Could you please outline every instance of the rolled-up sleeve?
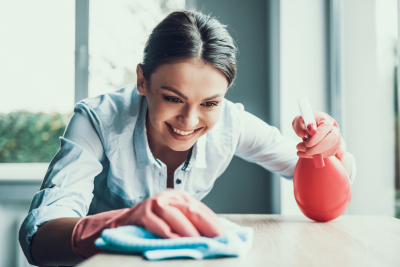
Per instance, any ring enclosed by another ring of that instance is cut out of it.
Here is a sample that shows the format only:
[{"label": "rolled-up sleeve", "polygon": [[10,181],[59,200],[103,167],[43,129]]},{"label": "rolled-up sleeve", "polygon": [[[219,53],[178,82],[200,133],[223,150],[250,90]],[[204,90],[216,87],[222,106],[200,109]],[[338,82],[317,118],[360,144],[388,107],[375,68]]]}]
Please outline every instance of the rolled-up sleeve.
[{"label": "rolled-up sleeve", "polygon": [[57,154],[55,155],[50,164],[40,190],[33,197],[28,215],[22,224],[19,233],[19,242],[28,261],[34,265],[30,250],[30,244],[33,236],[41,225],[48,221],[59,218],[68,217],[82,217],[87,215],[93,197],[94,179],[102,170],[102,165],[97,157],[82,145],[64,137],[60,137],[61,147]]}]

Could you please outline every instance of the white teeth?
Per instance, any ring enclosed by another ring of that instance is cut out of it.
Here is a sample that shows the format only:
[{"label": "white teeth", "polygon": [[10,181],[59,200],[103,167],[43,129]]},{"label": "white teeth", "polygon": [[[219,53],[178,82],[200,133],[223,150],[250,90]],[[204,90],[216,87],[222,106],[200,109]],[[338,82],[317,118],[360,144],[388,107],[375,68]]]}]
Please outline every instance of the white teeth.
[{"label": "white teeth", "polygon": [[182,135],[188,135],[193,133],[194,131],[195,130],[187,132],[181,131],[175,128],[171,125],[170,125],[174,132],[179,134]]}]

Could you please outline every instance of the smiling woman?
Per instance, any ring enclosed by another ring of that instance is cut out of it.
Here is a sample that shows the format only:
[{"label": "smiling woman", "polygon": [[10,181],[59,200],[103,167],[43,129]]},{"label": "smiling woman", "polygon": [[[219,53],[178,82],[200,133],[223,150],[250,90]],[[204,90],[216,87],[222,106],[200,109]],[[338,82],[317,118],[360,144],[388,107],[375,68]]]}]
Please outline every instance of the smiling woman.
[{"label": "smiling woman", "polygon": [[[163,238],[190,237],[204,236],[213,237],[224,233],[224,229],[214,212],[199,201],[208,194],[217,178],[226,170],[234,155],[255,163],[290,180],[297,162],[296,143],[292,139],[283,137],[278,130],[244,110],[243,104],[230,102],[224,97],[236,74],[236,47],[225,26],[213,18],[196,11],[175,11],[158,24],[150,35],[145,47],[143,60],[136,68],[137,82],[114,92],[83,100],[75,106],[74,114],[61,140],[61,148],[51,162],[40,191],[34,195],[29,214],[21,226],[19,240],[29,261],[41,265],[74,264],[99,252],[94,242],[106,228],[113,228],[130,224],[140,226]],[[329,130],[333,127],[327,120],[323,128]],[[329,144],[318,149],[332,149]],[[335,144],[340,146],[340,138]]]},{"label": "smiling woman", "polygon": [[[204,197],[215,180],[228,165],[233,152],[217,166],[210,168],[219,170],[204,181],[193,179],[197,175],[208,177],[203,173],[206,166],[206,139],[199,140],[214,128],[219,121],[222,111],[233,104],[225,102],[224,96],[236,73],[236,46],[223,25],[211,17],[195,11],[178,11],[172,13],[153,30],[146,44],[142,63],[137,66],[137,85],[128,86],[116,92],[84,100],[76,105],[75,112],[61,141],[61,148],[52,161],[40,191],[34,197],[29,214],[21,227],[20,241],[29,262],[39,264],[72,264],[97,253],[92,241],[101,231],[94,231],[93,224],[108,227],[104,222],[123,214],[129,215],[121,208],[139,207],[143,199],[156,197],[156,193],[163,195],[166,188],[184,189],[197,199]],[[189,222],[167,227],[177,233],[180,229],[193,228],[194,221]],[[158,222],[153,225],[152,232],[165,233],[166,218],[164,223]],[[218,225],[211,210],[206,212],[211,214],[209,225]],[[146,214],[139,217],[148,222],[143,227],[151,227]],[[139,215],[134,210],[130,210],[129,219]],[[136,179],[129,179],[127,173],[137,173]],[[78,219],[88,214],[97,214],[84,220]],[[240,126],[231,124],[221,127],[226,129]],[[240,114],[240,106],[234,106],[234,112]],[[119,219],[111,227],[116,227],[123,222]],[[197,173],[186,173],[191,169],[198,169]],[[59,246],[55,246],[53,238],[57,238]],[[231,115],[223,122],[232,122]],[[236,129],[234,140],[239,140]],[[131,220],[122,224],[134,224]],[[195,200],[196,205],[205,205]],[[69,173],[70,166],[75,174]],[[200,219],[205,216],[196,215]]]}]

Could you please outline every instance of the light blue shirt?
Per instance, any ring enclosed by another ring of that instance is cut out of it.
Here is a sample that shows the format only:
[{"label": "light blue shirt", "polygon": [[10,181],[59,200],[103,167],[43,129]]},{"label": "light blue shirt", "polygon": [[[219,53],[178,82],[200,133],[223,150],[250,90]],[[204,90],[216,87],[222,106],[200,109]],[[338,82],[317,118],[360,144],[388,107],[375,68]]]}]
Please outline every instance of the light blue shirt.
[{"label": "light blue shirt", "polygon": [[[60,149],[51,162],[39,192],[34,195],[29,212],[21,227],[19,237],[21,246],[29,262],[33,263],[30,251],[30,243],[39,226],[50,220],[65,217],[81,217],[111,210],[131,207],[147,198],[167,189],[167,169],[165,164],[153,156],[149,147],[146,132],[147,99],[139,94],[134,83],[118,91],[83,100],[75,106],[74,114],[64,134],[60,139],[61,145]],[[185,190],[200,201],[211,191],[215,181],[227,168],[234,155],[258,164],[270,171],[274,172],[291,181],[298,158],[296,154],[296,143],[293,139],[282,136],[277,128],[271,126],[244,110],[243,104],[235,104],[225,99],[222,102],[220,119],[211,131],[199,138],[191,150],[187,159],[174,173],[174,188]],[[353,181],[355,176],[355,163],[351,155],[353,172],[349,180]]]}]

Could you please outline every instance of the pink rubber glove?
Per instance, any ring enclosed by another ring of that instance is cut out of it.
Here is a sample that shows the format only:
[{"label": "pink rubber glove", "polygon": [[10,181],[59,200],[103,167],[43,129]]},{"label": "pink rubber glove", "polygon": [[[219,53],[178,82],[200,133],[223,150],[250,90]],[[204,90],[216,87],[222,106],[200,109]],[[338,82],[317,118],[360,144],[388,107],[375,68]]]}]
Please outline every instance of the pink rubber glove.
[{"label": "pink rubber glove", "polygon": [[83,257],[87,258],[101,251],[93,243],[101,234],[104,229],[113,228],[126,225],[134,225],[142,227],[151,232],[163,238],[192,237],[206,236],[211,238],[219,235],[223,233],[224,227],[217,218],[216,214],[204,204],[191,196],[187,192],[179,190],[167,190],[157,194],[130,208],[115,210],[101,213],[82,218],[75,226],[72,235],[72,248],[74,252]]},{"label": "pink rubber glove", "polygon": [[299,157],[308,158],[312,158],[312,155],[317,154],[322,154],[324,158],[335,156],[341,161],[346,151],[346,145],[343,139],[340,134],[340,130],[336,122],[332,117],[327,114],[323,112],[313,112],[317,126],[317,133],[313,136],[308,135],[304,121],[301,116],[296,116],[292,123],[292,126],[295,132],[299,137],[303,138],[303,142],[299,143],[296,147],[298,151],[297,154]]}]

